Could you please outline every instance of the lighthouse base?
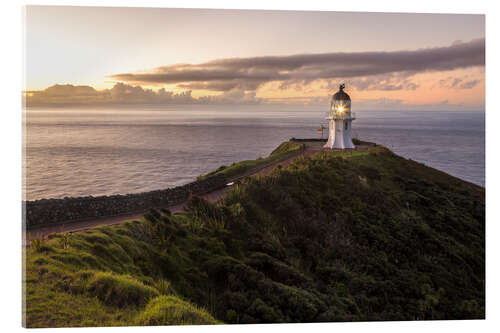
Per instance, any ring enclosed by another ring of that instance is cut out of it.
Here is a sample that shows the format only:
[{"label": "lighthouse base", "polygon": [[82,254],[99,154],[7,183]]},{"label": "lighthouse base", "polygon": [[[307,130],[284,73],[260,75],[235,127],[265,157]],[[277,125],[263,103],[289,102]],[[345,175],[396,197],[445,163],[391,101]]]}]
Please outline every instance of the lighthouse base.
[{"label": "lighthouse base", "polygon": [[355,146],[352,141],[351,128],[351,119],[329,119],[330,121],[329,127],[330,127],[329,135],[327,143],[322,147],[329,149],[341,150],[346,149],[355,149]]},{"label": "lighthouse base", "polygon": [[323,151],[329,150],[331,151],[335,151],[352,150],[357,150],[357,147],[351,148],[329,148],[325,146],[327,145],[323,146]]}]

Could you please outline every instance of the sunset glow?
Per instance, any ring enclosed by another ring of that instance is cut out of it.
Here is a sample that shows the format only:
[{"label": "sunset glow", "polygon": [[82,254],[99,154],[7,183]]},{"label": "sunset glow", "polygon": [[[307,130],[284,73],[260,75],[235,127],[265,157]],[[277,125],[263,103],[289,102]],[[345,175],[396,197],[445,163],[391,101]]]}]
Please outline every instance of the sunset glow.
[{"label": "sunset glow", "polygon": [[238,104],[323,106],[339,82],[345,82],[347,91],[357,100],[357,109],[451,109],[484,110],[484,15],[294,12],[226,10],[73,7],[52,7],[30,6],[26,10],[26,72],[25,93],[27,106],[60,105],[105,105],[118,103],[147,104]]}]

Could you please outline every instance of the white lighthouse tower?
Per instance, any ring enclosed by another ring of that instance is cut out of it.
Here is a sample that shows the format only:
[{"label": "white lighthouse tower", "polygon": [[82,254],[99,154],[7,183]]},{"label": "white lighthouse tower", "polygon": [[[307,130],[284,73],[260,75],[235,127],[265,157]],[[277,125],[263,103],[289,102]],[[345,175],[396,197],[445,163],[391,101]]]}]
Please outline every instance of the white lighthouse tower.
[{"label": "white lighthouse tower", "polygon": [[338,91],[332,97],[330,110],[326,115],[326,119],[329,120],[329,135],[327,143],[324,146],[324,148],[335,149],[354,149],[355,145],[353,144],[351,131],[352,121],[355,120],[355,113],[351,113],[351,100],[348,94],[344,92],[345,85],[341,84]]}]

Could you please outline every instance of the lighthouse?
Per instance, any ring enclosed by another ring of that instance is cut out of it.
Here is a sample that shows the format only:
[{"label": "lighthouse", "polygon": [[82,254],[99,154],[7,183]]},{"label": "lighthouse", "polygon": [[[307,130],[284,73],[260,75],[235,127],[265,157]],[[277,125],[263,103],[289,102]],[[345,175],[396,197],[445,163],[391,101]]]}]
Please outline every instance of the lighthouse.
[{"label": "lighthouse", "polygon": [[330,111],[326,113],[326,118],[329,122],[329,135],[327,143],[324,146],[324,148],[335,149],[354,149],[355,147],[352,141],[352,121],[355,120],[355,114],[351,112],[351,100],[348,94],[344,92],[345,84],[341,84],[338,91],[333,95],[331,100]]}]

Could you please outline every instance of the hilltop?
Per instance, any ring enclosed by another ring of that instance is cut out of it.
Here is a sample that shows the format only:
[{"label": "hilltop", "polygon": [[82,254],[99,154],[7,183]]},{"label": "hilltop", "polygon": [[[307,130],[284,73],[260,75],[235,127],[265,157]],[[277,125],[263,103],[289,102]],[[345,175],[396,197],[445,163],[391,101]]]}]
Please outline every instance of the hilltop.
[{"label": "hilltop", "polygon": [[[141,219],[69,234],[53,234],[48,241],[32,240],[32,247],[27,249],[26,278],[26,323],[27,327],[63,326],[200,324],[390,320],[461,319],[485,318],[485,189],[416,162],[397,156],[385,147],[373,145],[359,151],[321,152],[296,158],[293,162],[275,166],[270,173],[246,178],[227,192],[224,198],[215,204],[198,197],[191,197],[182,213],[172,214],[168,211],[151,211]],[[289,149],[297,149],[296,144],[285,143],[274,154],[284,154]],[[214,172],[235,172],[237,165]],[[242,170],[247,170],[248,162],[241,165]]]}]

